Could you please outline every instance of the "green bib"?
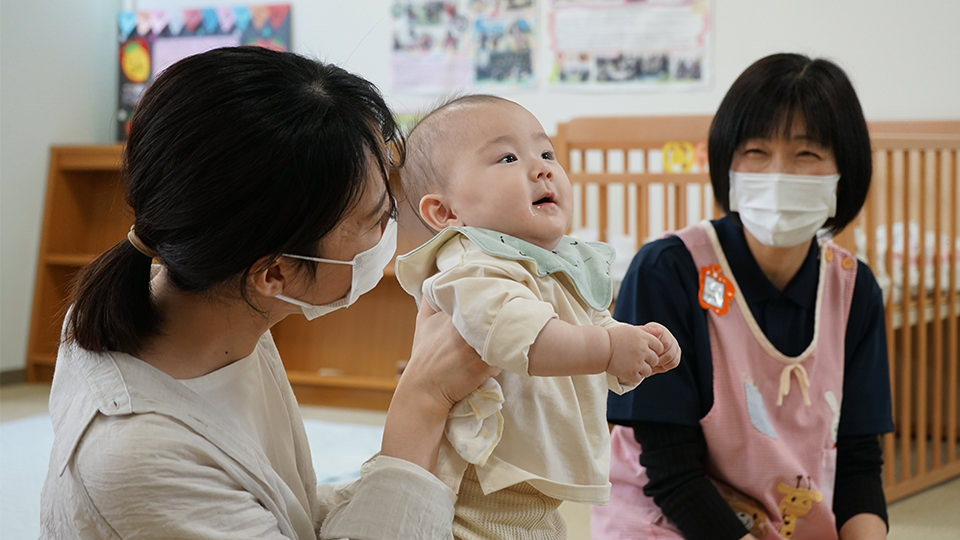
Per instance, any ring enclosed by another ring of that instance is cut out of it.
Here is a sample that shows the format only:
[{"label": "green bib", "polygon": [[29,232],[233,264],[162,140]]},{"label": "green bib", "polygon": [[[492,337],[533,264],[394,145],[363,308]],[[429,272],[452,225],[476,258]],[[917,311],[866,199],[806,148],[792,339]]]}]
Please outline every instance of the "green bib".
[{"label": "green bib", "polygon": [[401,258],[415,257],[419,252],[436,250],[457,234],[463,234],[486,253],[496,257],[523,262],[532,271],[541,276],[559,273],[564,275],[584,302],[592,308],[599,311],[607,309],[612,301],[612,280],[609,274],[609,268],[615,257],[615,250],[603,242],[585,242],[569,236],[563,236],[556,248],[548,250],[518,238],[492,230],[475,227],[448,227],[440,232],[429,241]]}]

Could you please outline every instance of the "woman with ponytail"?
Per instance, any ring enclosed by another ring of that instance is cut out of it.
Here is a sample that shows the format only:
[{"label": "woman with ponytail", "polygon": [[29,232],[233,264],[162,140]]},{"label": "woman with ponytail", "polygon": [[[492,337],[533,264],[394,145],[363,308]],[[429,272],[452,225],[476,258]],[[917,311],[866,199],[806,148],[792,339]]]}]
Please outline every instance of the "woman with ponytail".
[{"label": "woman with ponytail", "polygon": [[[347,498],[317,484],[300,413],[269,330],[276,322],[296,313],[312,318],[348,305],[375,286],[396,247],[395,204],[386,178],[392,163],[386,146],[393,143],[402,162],[403,140],[378,90],[371,83],[336,66],[260,48],[222,48],[187,58],[166,69],[146,90],[134,114],[123,160],[126,199],[135,217],[130,233],[83,271],[66,320],[49,403],[56,436],[42,498],[42,538],[449,538],[454,505],[448,489],[432,473],[448,410],[493,373],[459,337],[447,316],[420,311],[411,357],[388,412],[380,455],[369,462]],[[336,512],[324,520],[332,499],[338,500]]]}]

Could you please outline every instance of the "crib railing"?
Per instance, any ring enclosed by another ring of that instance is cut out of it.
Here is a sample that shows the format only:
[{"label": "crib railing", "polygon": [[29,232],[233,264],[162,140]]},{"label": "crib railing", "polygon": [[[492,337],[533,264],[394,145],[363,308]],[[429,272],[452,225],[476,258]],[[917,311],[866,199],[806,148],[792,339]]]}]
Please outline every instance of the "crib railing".
[{"label": "crib railing", "polygon": [[593,231],[600,241],[609,241],[613,236],[630,237],[636,250],[645,242],[665,231],[674,230],[720,213],[715,205],[707,172],[706,142],[711,116],[650,116],[648,117],[578,118],[559,125],[554,141],[559,161],[566,169],[574,186],[575,201],[573,229]]},{"label": "crib railing", "polygon": [[[869,263],[885,292],[885,313],[896,432],[884,436],[884,483],[888,500],[893,501],[960,474],[960,437],[958,391],[960,354],[958,343],[960,269],[958,265],[958,146],[960,142],[960,121],[938,122],[887,122],[870,124],[875,157],[873,185],[863,212],[837,241]],[[578,118],[560,125],[554,141],[559,159],[575,186],[574,229],[614,243],[627,244],[630,252],[661,233],[721,214],[713,201],[706,164],[706,140],[711,118],[707,115],[650,117]]]},{"label": "crib railing", "polygon": [[960,358],[958,343],[960,253],[958,180],[958,153],[960,149],[960,133],[932,135],[899,135],[876,134],[872,136],[875,174],[867,205],[850,230],[856,235],[855,249],[867,260],[885,291],[885,315],[896,432],[884,437],[885,470],[884,481],[889,499],[896,499],[960,474],[960,440],[958,436],[958,365]]}]

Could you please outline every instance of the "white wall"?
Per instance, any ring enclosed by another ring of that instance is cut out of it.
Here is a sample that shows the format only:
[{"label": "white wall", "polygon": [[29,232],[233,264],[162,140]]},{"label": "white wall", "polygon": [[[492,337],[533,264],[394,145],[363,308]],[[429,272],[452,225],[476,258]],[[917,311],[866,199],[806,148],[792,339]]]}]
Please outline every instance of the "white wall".
[{"label": "white wall", "polygon": [[25,365],[26,346],[46,181],[48,150],[51,144],[109,142],[113,132],[112,112],[116,98],[116,67],[115,22],[117,5],[115,1],[0,0],[0,162],[0,323],[0,370],[18,369]]},{"label": "white wall", "polygon": [[[713,0],[713,84],[709,90],[671,93],[598,94],[560,93],[544,90],[504,94],[533,110],[550,133],[559,121],[584,115],[712,113],[733,79],[751,62],[771,52],[792,51],[831,58],[847,70],[858,90],[868,119],[960,119],[960,2],[948,0]],[[59,143],[111,143],[116,82],[115,14],[120,7],[140,9],[236,4],[242,0],[72,0],[0,0],[0,277],[0,371],[24,367],[49,145]],[[295,51],[339,64],[372,80],[383,89],[393,107],[404,112],[422,110],[436,97],[394,94],[389,88],[389,0],[291,0]]]}]

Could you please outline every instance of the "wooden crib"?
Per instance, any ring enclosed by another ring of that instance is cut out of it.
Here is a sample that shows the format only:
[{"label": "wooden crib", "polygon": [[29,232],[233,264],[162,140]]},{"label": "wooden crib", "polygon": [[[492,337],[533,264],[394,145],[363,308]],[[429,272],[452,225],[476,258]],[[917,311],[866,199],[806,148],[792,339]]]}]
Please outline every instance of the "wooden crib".
[{"label": "wooden crib", "polygon": [[[895,500],[960,474],[960,443],[958,398],[958,321],[960,317],[960,249],[958,199],[958,151],[960,147],[960,122],[883,122],[870,125],[875,164],[873,186],[862,214],[835,240],[867,261],[884,290],[886,323],[896,431],[884,437],[884,482],[888,500]],[[722,214],[714,202],[707,169],[706,142],[711,116],[655,116],[647,117],[581,117],[559,125],[554,141],[558,156],[574,184],[575,202],[574,234],[610,242],[619,254],[612,273],[620,278],[633,254],[643,243],[665,232]]]}]

